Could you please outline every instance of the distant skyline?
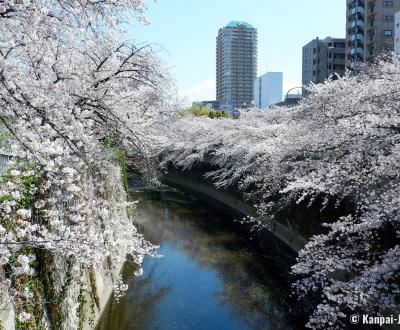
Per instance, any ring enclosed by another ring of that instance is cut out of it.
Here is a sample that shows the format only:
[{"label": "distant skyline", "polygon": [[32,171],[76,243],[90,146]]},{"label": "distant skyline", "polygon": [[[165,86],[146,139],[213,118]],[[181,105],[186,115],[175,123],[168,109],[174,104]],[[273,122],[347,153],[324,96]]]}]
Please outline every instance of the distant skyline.
[{"label": "distant skyline", "polygon": [[283,91],[284,95],[291,87],[301,86],[302,47],[316,37],[323,38],[329,36],[345,38],[346,12],[346,0],[289,0],[282,2],[267,0],[203,0],[199,1],[191,0],[159,0],[148,2],[147,16],[151,23],[147,26],[134,21],[128,28],[129,36],[138,43],[144,42],[154,44],[163,49],[159,54],[169,68],[177,87],[180,98],[185,98],[188,103],[197,100],[212,100],[216,98],[215,92],[216,60],[216,38],[219,28],[223,27],[233,20],[248,22],[258,30],[258,75],[271,71],[283,72]]}]

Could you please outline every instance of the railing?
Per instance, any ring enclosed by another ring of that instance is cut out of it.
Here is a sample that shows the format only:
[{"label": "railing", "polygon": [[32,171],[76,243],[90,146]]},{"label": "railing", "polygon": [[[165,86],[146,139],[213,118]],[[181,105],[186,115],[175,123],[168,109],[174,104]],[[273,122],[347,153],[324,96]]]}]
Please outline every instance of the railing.
[{"label": "railing", "polygon": [[353,0],[350,4],[351,7],[364,7],[365,9],[365,4],[364,0]]},{"label": "railing", "polygon": [[362,48],[358,47],[356,48],[352,48],[351,51],[351,55],[358,54],[363,55],[364,51]]},{"label": "railing", "polygon": [[357,40],[361,42],[365,41],[364,40],[364,36],[361,34],[355,34],[351,35],[351,41],[353,41]]},{"label": "railing", "polygon": [[351,27],[354,28],[357,26],[362,27],[364,27],[364,22],[360,20],[356,19],[358,20],[356,20],[351,23]]},{"label": "railing", "polygon": [[15,157],[14,157],[10,154],[2,150],[0,150],[0,175],[10,167],[14,161]]},{"label": "railing", "polygon": [[356,7],[351,10],[351,14],[353,14],[353,15],[357,13],[365,14],[363,13],[365,13],[365,9],[362,7]]}]

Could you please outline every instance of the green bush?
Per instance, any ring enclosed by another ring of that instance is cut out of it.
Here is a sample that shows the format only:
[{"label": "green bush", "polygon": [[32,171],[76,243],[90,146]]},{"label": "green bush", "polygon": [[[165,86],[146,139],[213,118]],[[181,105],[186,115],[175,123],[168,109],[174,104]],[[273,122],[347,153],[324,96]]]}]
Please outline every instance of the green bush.
[{"label": "green bush", "polygon": [[186,109],[187,110],[183,113],[187,113],[196,116],[206,116],[210,118],[231,118],[230,114],[228,112],[224,111],[218,111],[214,110],[208,106],[204,105],[198,104],[194,102],[190,108]]}]

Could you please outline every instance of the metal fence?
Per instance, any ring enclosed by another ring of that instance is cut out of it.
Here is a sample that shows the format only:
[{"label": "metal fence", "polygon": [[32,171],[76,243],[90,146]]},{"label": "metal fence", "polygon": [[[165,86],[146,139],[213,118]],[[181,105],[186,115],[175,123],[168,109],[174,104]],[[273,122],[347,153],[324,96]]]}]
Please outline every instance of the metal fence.
[{"label": "metal fence", "polygon": [[13,163],[14,159],[14,157],[8,154],[3,153],[0,149],[0,175]]}]

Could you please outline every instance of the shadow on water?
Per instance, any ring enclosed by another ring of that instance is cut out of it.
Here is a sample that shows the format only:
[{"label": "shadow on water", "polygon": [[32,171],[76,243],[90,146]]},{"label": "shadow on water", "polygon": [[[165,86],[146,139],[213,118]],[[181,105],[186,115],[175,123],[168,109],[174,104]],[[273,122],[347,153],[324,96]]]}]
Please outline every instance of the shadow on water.
[{"label": "shadow on water", "polygon": [[128,262],[123,269],[123,276],[129,285],[127,295],[118,302],[111,301],[100,322],[98,330],[143,329],[205,329],[209,330],[218,329],[301,329],[293,319],[289,317],[286,298],[287,288],[282,289],[273,273],[275,268],[269,266],[271,260],[256,252],[249,245],[249,238],[235,231],[232,216],[217,212],[200,201],[177,192],[169,191],[154,193],[139,192],[133,192],[134,199],[140,199],[137,211],[136,222],[147,239],[160,246],[159,252],[164,257],[159,259],[145,258],[143,265],[143,275],[137,277],[133,274],[137,268]]}]

